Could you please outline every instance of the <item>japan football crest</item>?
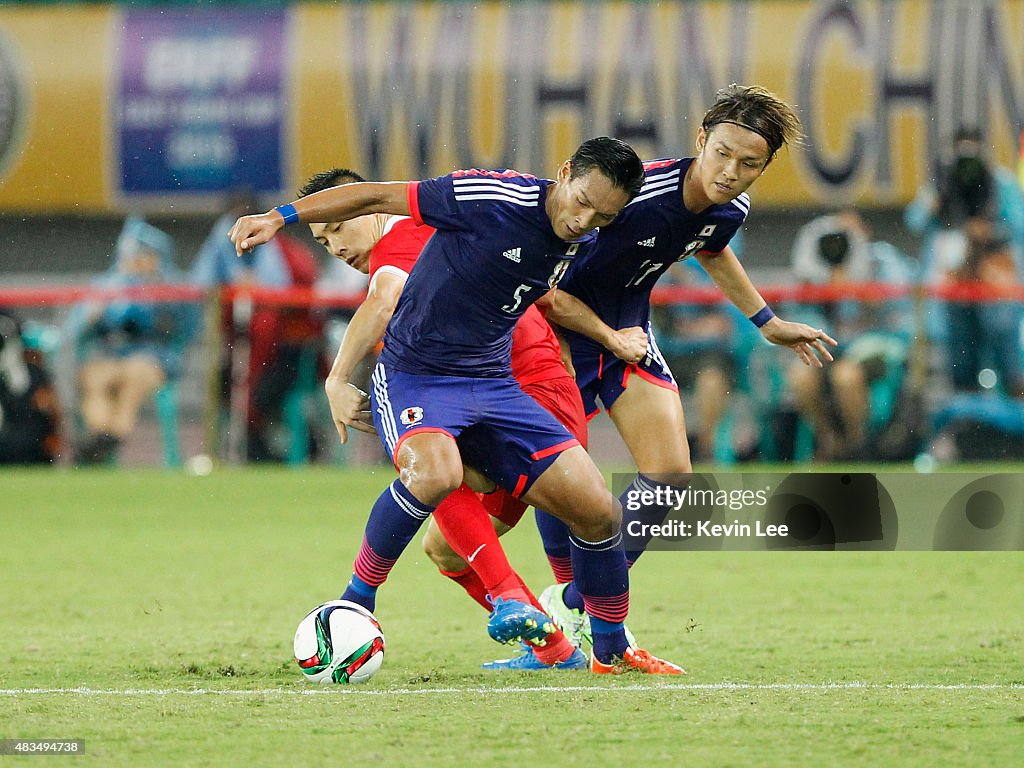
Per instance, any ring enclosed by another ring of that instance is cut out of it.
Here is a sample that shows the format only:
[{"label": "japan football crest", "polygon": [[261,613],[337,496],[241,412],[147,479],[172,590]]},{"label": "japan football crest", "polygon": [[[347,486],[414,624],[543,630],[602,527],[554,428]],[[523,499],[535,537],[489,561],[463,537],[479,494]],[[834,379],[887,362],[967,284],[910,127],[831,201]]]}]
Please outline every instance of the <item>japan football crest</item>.
[{"label": "japan football crest", "polygon": [[403,409],[400,417],[401,423],[407,427],[414,426],[422,421],[424,416],[424,412],[422,407],[414,406]]}]

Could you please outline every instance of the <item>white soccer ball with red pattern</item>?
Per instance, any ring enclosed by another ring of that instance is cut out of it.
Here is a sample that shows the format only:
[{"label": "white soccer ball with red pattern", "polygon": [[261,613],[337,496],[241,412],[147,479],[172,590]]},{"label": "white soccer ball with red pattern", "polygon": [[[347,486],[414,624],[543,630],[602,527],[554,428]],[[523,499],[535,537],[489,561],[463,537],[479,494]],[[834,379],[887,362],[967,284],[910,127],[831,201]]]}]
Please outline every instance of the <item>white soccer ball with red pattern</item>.
[{"label": "white soccer ball with red pattern", "polygon": [[294,654],[306,680],[324,683],[363,683],[370,679],[381,667],[384,656],[384,637],[379,623],[372,613],[356,603],[344,600],[333,600],[319,606],[307,614],[299,624],[294,637]]}]

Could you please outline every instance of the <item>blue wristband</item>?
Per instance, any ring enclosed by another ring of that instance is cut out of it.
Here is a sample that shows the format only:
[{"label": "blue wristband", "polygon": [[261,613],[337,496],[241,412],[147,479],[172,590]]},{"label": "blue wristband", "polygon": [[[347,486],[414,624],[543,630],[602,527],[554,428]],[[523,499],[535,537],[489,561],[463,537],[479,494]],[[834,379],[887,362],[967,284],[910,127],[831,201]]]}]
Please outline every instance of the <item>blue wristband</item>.
[{"label": "blue wristband", "polygon": [[275,210],[279,212],[283,217],[286,225],[298,222],[299,220],[299,216],[293,204],[286,204],[275,207]]},{"label": "blue wristband", "polygon": [[772,310],[766,305],[753,315],[748,318],[756,327],[760,328],[762,327],[775,316]]}]

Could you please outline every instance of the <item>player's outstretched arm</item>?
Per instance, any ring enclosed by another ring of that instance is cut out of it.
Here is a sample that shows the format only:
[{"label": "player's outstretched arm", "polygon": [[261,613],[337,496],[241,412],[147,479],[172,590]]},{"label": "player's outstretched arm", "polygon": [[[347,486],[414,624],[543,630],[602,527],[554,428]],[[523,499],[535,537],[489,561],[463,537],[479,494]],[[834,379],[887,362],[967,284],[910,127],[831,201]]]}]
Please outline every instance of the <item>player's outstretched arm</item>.
[{"label": "player's outstretched arm", "polygon": [[763,336],[771,343],[791,348],[805,364],[822,368],[824,362],[830,362],[834,359],[827,347],[837,347],[837,341],[820,329],[815,329],[805,324],[789,322],[775,316],[768,308],[766,303],[749,278],[732,249],[728,247],[718,254],[698,254],[696,258],[711,278],[733,304],[759,327]]},{"label": "player's outstretched arm", "polygon": [[325,223],[341,221],[372,213],[409,214],[408,191],[408,182],[360,182],[337,186],[303,197],[288,204],[278,206],[268,212],[239,218],[230,229],[229,235],[238,255],[270,240],[284,225],[297,222],[312,223]]},{"label": "player's outstretched arm", "polygon": [[354,314],[349,324],[331,369],[325,381],[325,389],[333,420],[343,444],[347,442],[347,426],[365,433],[374,434],[375,430],[368,406],[368,395],[350,382],[353,372],[360,361],[370,354],[383,337],[386,327],[392,317],[406,279],[390,271],[377,273],[371,283],[367,297]]},{"label": "player's outstretched arm", "polygon": [[615,330],[603,322],[591,308],[578,298],[561,290],[553,289],[537,302],[549,321],[569,330],[585,335],[605,347],[619,358],[629,363],[636,363],[647,354],[648,339],[645,329],[636,327]]}]

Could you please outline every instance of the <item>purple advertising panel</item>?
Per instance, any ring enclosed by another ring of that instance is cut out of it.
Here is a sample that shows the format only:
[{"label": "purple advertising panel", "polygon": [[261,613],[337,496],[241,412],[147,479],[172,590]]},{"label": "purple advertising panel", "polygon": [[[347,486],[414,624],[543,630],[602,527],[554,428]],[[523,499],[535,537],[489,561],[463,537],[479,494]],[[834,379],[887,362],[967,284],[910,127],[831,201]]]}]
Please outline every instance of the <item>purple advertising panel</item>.
[{"label": "purple advertising panel", "polygon": [[124,194],[192,194],[246,186],[257,192],[276,192],[283,188],[285,141],[285,59],[286,17],[283,9],[209,10],[199,8],[186,10],[127,10],[122,19],[117,97],[114,107],[114,122],[119,145],[118,155],[120,191]]}]

